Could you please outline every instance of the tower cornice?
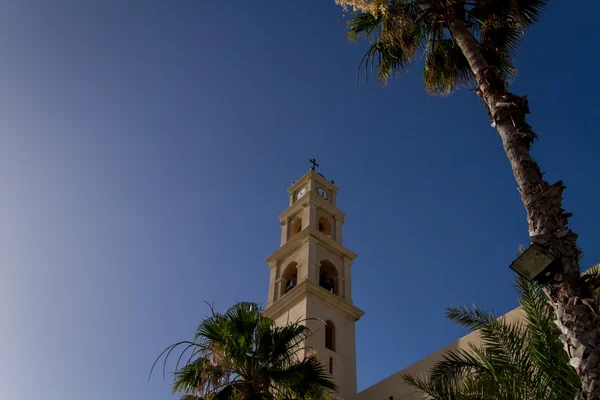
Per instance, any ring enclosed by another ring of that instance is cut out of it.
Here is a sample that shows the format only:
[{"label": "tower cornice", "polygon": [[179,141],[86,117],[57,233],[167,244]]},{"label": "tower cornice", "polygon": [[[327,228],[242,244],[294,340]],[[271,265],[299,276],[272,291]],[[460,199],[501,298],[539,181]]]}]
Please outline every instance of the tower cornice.
[{"label": "tower cornice", "polygon": [[[364,315],[364,311],[353,305],[349,302],[336,295],[329,292],[318,285],[308,280],[304,280],[297,285],[294,289],[287,293],[271,306],[264,310],[263,314],[268,318],[275,319],[287,312],[297,303],[311,295],[317,298],[323,303],[329,307],[337,310],[348,318],[354,321],[358,320]],[[307,319],[314,316],[307,315]]]},{"label": "tower cornice", "polygon": [[336,192],[340,189],[334,184],[326,178],[313,170],[310,170],[305,174],[288,188],[288,191],[290,194],[294,192],[304,185],[308,181],[312,179],[314,180],[321,181],[330,189]]},{"label": "tower cornice", "polygon": [[338,208],[327,201],[322,199],[319,195],[314,192],[310,191],[301,199],[296,201],[287,209],[279,215],[279,219],[281,223],[282,223],[290,217],[300,212],[303,208],[308,206],[313,203],[320,207],[324,209],[329,213],[333,215],[343,221],[346,215],[346,213],[342,211]]},{"label": "tower cornice", "polygon": [[307,227],[294,236],[278,249],[266,258],[265,261],[271,266],[275,264],[275,262],[289,255],[302,245],[312,239],[339,256],[353,260],[358,257],[358,255],[332,239],[319,232],[313,227]]}]

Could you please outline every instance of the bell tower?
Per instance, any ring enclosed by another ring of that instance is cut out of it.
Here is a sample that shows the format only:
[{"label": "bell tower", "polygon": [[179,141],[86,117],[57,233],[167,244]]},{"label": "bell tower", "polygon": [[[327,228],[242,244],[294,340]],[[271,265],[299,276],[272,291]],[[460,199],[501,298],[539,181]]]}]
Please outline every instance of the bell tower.
[{"label": "bell tower", "polygon": [[357,394],[355,338],[355,322],[365,313],[353,305],[351,285],[351,266],[357,255],[342,245],[342,232],[345,214],[336,205],[338,187],[315,171],[316,162],[312,159],[313,167],[288,189],[289,206],[279,217],[282,230],[280,248],[266,258],[270,271],[268,302],[264,314],[282,326],[288,322],[303,321],[313,334],[307,339],[306,348],[316,352],[318,358],[329,372],[338,387],[338,396],[348,399]]}]

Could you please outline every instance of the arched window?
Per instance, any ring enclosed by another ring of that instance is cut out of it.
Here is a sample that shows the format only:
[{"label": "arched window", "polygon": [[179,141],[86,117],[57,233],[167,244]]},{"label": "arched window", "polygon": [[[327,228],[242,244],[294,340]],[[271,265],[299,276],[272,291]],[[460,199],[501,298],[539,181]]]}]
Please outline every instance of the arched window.
[{"label": "arched window", "polygon": [[319,232],[320,232],[327,236],[331,237],[331,225],[327,217],[320,217],[318,222],[318,226]]},{"label": "arched window", "polygon": [[300,232],[302,229],[302,218],[296,218],[293,223],[292,228],[291,236],[293,236]]},{"label": "arched window", "polygon": [[281,289],[282,287],[281,293],[282,295],[288,292],[294,288],[297,284],[297,263],[292,261],[285,269],[281,277]]},{"label": "arched window", "polygon": [[325,347],[330,350],[335,351],[335,326],[332,321],[328,320],[326,321],[325,338]]},{"label": "arched window", "polygon": [[338,284],[338,273],[336,267],[330,262],[325,260],[320,263],[319,286],[334,294],[339,295]]}]

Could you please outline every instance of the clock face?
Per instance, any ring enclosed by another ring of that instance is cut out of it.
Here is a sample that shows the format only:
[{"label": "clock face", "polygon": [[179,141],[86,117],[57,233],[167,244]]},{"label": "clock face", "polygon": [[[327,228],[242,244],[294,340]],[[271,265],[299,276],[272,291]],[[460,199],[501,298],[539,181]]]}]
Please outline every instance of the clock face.
[{"label": "clock face", "polygon": [[326,200],[330,197],[329,196],[327,192],[324,188],[320,187],[317,187],[317,193],[325,200]]},{"label": "clock face", "polygon": [[298,191],[296,197],[297,201],[298,200],[303,197],[306,193],[306,187],[304,187]]}]

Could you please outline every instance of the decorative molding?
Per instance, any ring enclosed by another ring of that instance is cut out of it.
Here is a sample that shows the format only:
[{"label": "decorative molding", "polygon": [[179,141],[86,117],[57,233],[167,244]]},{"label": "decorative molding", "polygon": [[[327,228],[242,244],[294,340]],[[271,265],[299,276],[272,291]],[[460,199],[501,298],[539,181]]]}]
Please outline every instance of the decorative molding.
[{"label": "decorative molding", "polygon": [[310,228],[310,235],[314,237],[318,240],[318,244],[320,244],[325,248],[331,251],[339,256],[349,258],[347,259],[354,260],[359,256],[345,247],[338,242],[320,232],[315,228]]},{"label": "decorative molding", "polygon": [[282,213],[279,216],[279,220],[281,221],[294,215],[300,212],[303,207],[308,207],[311,202],[322,208],[334,216],[338,217],[343,224],[346,213],[327,201],[323,200],[318,194],[309,190],[305,196],[299,200],[296,201]]},{"label": "decorative molding", "polygon": [[308,232],[310,228],[306,227],[298,233],[288,240],[278,249],[266,258],[265,260],[270,266],[281,259],[285,257],[297,249],[307,241],[309,236]]},{"label": "decorative molding", "polygon": [[312,175],[310,174],[315,172],[311,171],[313,170],[310,170],[306,173],[299,179],[288,188],[288,192],[290,195],[292,194],[306,184]]},{"label": "decorative molding", "polygon": [[318,231],[315,227],[308,226],[295,235],[274,252],[265,259],[271,268],[275,263],[293,252],[305,243],[309,241],[311,238],[327,249],[340,256],[353,260],[358,257],[358,255],[346,248],[341,244]]},{"label": "decorative molding", "polygon": [[336,192],[340,189],[336,185],[332,183],[326,178],[325,178],[316,172],[311,170],[304,174],[304,175],[288,188],[288,192],[290,195],[304,185],[311,179],[320,182],[329,189]]},{"label": "decorative molding", "polygon": [[308,280],[304,280],[299,283],[292,289],[288,292],[279,297],[272,305],[268,307],[263,311],[263,315],[268,318],[275,319],[281,315],[306,297],[307,290],[306,288]]},{"label": "decorative molding", "polygon": [[[302,300],[308,297],[308,295],[312,295],[326,305],[337,310],[351,320],[356,321],[364,315],[364,311],[358,308],[346,300],[330,292],[310,281],[304,280],[291,290],[276,300],[273,304],[263,311],[263,315],[271,319],[275,319],[287,312],[295,305]],[[305,317],[311,318],[310,314]]]},{"label": "decorative molding", "polygon": [[284,220],[288,218],[292,218],[295,214],[300,213],[302,208],[308,206],[308,197],[310,196],[310,192],[301,199],[296,201],[282,213],[279,216],[279,221]]},{"label": "decorative molding", "polygon": [[313,282],[307,282],[307,286],[308,292],[316,297],[330,307],[336,309],[349,318],[355,321],[359,320],[365,313],[364,311],[355,306],[347,300],[326,290]]}]

